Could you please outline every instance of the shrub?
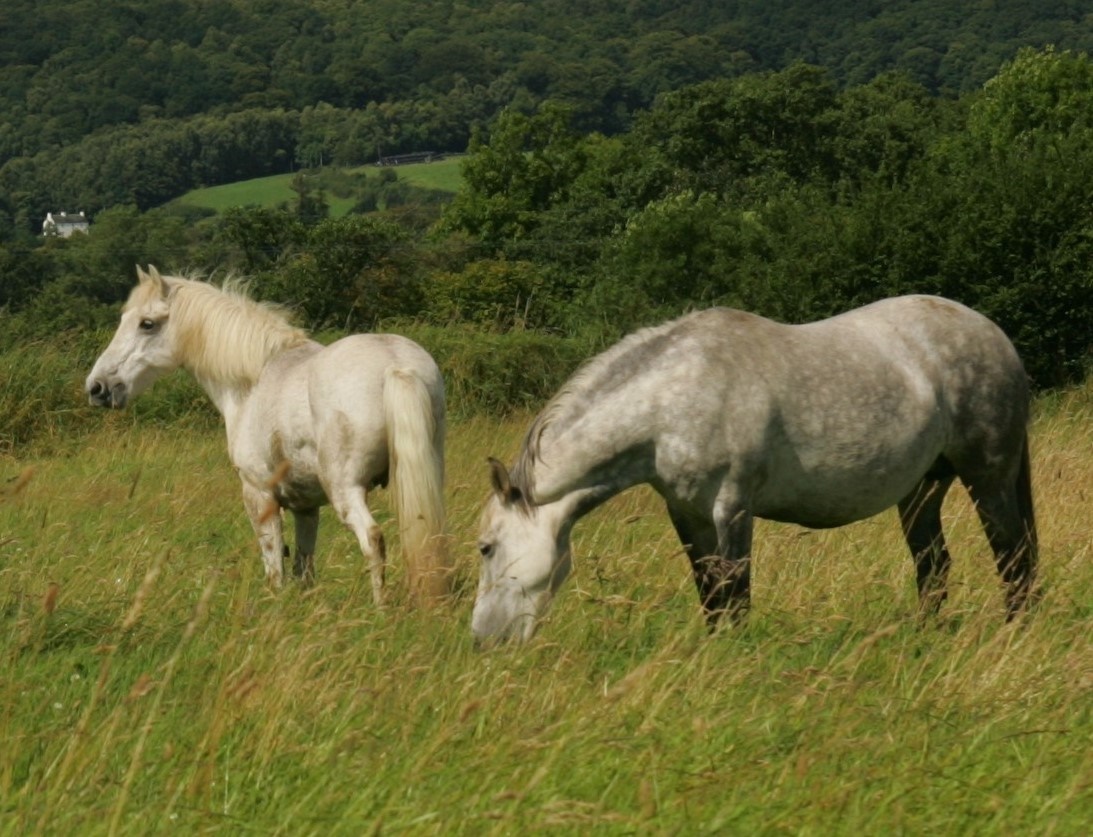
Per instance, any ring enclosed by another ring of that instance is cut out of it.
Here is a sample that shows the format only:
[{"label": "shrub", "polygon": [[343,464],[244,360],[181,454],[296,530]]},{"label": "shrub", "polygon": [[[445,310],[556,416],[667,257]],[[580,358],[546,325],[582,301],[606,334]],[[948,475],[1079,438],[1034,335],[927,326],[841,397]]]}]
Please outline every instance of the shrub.
[{"label": "shrub", "polygon": [[489,333],[465,326],[444,328],[416,325],[398,330],[421,344],[434,356],[445,377],[449,413],[458,417],[480,413],[504,414],[523,409],[535,409],[542,406],[591,351],[587,343],[531,331],[516,331],[504,334]]}]

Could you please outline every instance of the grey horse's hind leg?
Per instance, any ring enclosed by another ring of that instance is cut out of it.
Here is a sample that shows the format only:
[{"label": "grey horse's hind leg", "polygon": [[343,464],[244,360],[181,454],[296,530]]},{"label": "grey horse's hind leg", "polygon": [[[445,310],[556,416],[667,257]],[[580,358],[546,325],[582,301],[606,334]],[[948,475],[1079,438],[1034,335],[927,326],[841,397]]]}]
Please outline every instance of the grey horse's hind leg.
[{"label": "grey horse's hind leg", "polygon": [[998,571],[1006,586],[1007,621],[1013,619],[1029,602],[1035,580],[1037,557],[1037,548],[1034,523],[1021,513],[1018,502],[1012,494],[995,491],[987,492],[973,486],[969,488],[994,555]]},{"label": "grey horse's hind leg", "polygon": [[319,509],[294,510],[296,550],[293,567],[294,574],[306,588],[313,585],[315,577],[314,568],[314,558],[319,522]]},{"label": "grey horse's hind leg", "polygon": [[1015,479],[1003,480],[992,478],[969,479],[965,481],[991,546],[999,573],[1006,586],[1007,620],[1011,620],[1030,603],[1035,594],[1034,589],[1038,559],[1038,546],[1031,486],[1031,477],[1027,436],[1023,441]]},{"label": "grey horse's hind leg", "polygon": [[751,515],[743,512],[720,528],[713,522],[696,518],[674,509],[669,505],[668,509],[671,520],[690,560],[695,583],[708,625],[712,629],[726,612],[734,621],[742,618],[750,606],[750,554],[752,523]]},{"label": "grey horse's hind leg", "polygon": [[947,579],[951,563],[951,557],[944,539],[941,523],[941,510],[944,498],[953,478],[949,476],[935,479],[928,476],[923,478],[913,491],[898,503],[900,521],[904,536],[915,563],[920,609],[923,614],[935,614],[947,597]]}]

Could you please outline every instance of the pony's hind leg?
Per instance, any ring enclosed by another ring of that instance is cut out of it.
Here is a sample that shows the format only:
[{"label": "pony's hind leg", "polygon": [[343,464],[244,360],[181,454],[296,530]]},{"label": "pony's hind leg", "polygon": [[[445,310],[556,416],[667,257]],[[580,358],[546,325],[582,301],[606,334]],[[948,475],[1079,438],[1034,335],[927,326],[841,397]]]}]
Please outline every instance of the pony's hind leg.
[{"label": "pony's hind leg", "polygon": [[274,589],[282,586],[284,549],[283,526],[280,507],[271,492],[259,489],[244,480],[243,485],[243,498],[245,508],[259,543],[267,581]]},{"label": "pony's hind leg", "polygon": [[368,562],[374,603],[382,607],[384,596],[386,554],[383,533],[368,509],[365,490],[358,485],[347,488],[333,489],[328,492],[333,506],[340,520],[353,531]]},{"label": "pony's hind leg", "polygon": [[294,558],[293,570],[295,577],[299,579],[304,586],[309,587],[313,585],[315,577],[314,568],[314,558],[319,522],[319,512],[317,508],[307,510],[294,510],[296,551]]},{"label": "pony's hind leg", "polygon": [[916,578],[920,609],[923,614],[936,614],[947,595],[947,580],[951,563],[951,557],[944,539],[941,523],[941,508],[946,493],[952,482],[952,476],[936,479],[925,477],[913,491],[898,503],[899,516],[902,530],[916,566]]}]

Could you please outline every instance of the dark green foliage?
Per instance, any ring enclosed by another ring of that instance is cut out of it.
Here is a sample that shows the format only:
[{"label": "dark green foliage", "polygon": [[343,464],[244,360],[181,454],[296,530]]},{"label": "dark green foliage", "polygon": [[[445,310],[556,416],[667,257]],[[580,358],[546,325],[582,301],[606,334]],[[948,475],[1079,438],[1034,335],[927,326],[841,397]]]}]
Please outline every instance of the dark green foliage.
[{"label": "dark green foliage", "polygon": [[312,328],[336,327],[348,330],[368,330],[382,317],[412,316],[421,309],[421,278],[416,268],[413,250],[405,230],[389,220],[362,216],[347,216],[339,219],[326,219],[307,229],[298,250],[282,258],[273,274],[262,278],[262,293],[274,299],[291,304]]},{"label": "dark green foliage", "polygon": [[539,266],[529,262],[516,262],[500,259],[473,261],[457,272],[446,272],[433,275],[425,286],[426,308],[432,321],[473,324],[487,331],[507,331],[543,327],[550,322],[549,316],[562,301],[553,298],[548,278]]},{"label": "dark green foliage", "polygon": [[548,324],[606,340],[693,307],[727,303],[793,323],[820,318],[890,295],[919,292],[941,294],[965,302],[992,317],[1012,336],[1038,386],[1052,386],[1082,377],[1091,357],[1088,312],[1093,309],[1093,270],[1088,259],[1093,183],[1093,67],[1087,55],[1047,51],[1023,53],[978,94],[954,104],[930,97],[922,86],[894,74],[839,93],[814,66],[706,83],[665,95],[618,140],[575,137],[558,111],[544,111],[534,117],[506,116],[467,168],[466,187],[444,216],[447,227],[464,231],[487,252],[536,263],[547,276],[565,264],[575,303]]},{"label": "dark green foliage", "polygon": [[215,234],[217,240],[229,249],[226,267],[252,276],[264,272],[286,255],[293,252],[306,238],[307,230],[297,217],[286,209],[266,209],[254,207],[240,207],[227,210],[218,221]]},{"label": "dark green foliage", "polygon": [[[1035,5],[1005,0],[982,7],[939,0],[823,4],[802,0],[669,3],[590,4],[575,0],[517,7],[495,3],[408,5],[390,0],[370,2],[365,14],[354,4],[318,4],[297,0],[208,3],[197,0],[145,0],[136,14],[130,6],[74,0],[7,0],[0,40],[0,106],[21,129],[0,137],[0,159],[63,145],[107,126],[244,108],[312,110],[320,114],[324,108],[365,108],[374,103],[394,110],[415,102],[428,103],[432,134],[465,132],[451,118],[484,107],[469,124],[519,100],[561,99],[576,106],[586,128],[612,129],[621,109],[646,106],[660,93],[708,79],[781,69],[797,58],[832,68],[840,84],[859,84],[887,70],[900,69],[931,91],[966,92],[977,88],[1023,45],[1089,49],[1093,43],[1081,6],[1066,0],[1043,0]],[[306,165],[319,164],[332,150],[318,129],[302,147]],[[365,140],[391,151],[390,138],[380,131]]]},{"label": "dark green foliage", "polygon": [[539,409],[587,356],[593,353],[592,346],[586,342],[528,331],[515,331],[505,334],[485,332],[471,327],[444,327],[408,326],[397,330],[422,344],[436,359],[445,377],[449,410],[453,415],[464,416],[480,413],[498,415],[521,409]]},{"label": "dark green foliage", "polygon": [[[954,5],[948,0],[823,4],[794,0],[603,3],[563,0],[545,4],[418,4],[373,0],[363,14],[358,4],[252,0],[213,4],[202,0],[146,0],[138,5],[93,3],[88,0],[6,0],[0,31],[0,239],[39,222],[45,212],[68,206],[94,211],[121,203],[149,210],[195,187],[327,165],[360,165],[386,153],[463,150],[474,130],[486,127],[506,108],[532,114],[546,100],[566,103],[578,132],[623,133],[659,97],[696,84],[787,70],[802,60],[828,69],[827,84],[843,89],[897,70],[930,94],[956,95],[976,90],[1024,45],[1093,49],[1093,36],[1080,4],[1061,0]],[[810,139],[800,129],[819,130],[807,108],[820,109],[829,91],[793,84],[783,89],[798,101],[769,96],[732,103],[728,129],[748,138],[747,113],[760,116],[751,139],[766,148],[765,124],[776,135],[771,153],[801,159]]]}]

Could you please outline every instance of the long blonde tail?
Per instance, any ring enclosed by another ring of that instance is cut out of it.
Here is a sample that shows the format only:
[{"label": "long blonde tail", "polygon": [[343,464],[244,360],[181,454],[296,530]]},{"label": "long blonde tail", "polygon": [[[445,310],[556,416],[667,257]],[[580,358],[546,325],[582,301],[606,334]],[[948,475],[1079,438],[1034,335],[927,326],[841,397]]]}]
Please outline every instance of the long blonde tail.
[{"label": "long blonde tail", "polygon": [[442,410],[434,415],[432,398],[424,380],[412,370],[392,368],[386,371],[384,390],[384,405],[389,447],[389,482],[394,501],[402,548],[411,595],[419,604],[435,601],[450,593],[451,575],[448,556],[443,494],[445,417]]}]

